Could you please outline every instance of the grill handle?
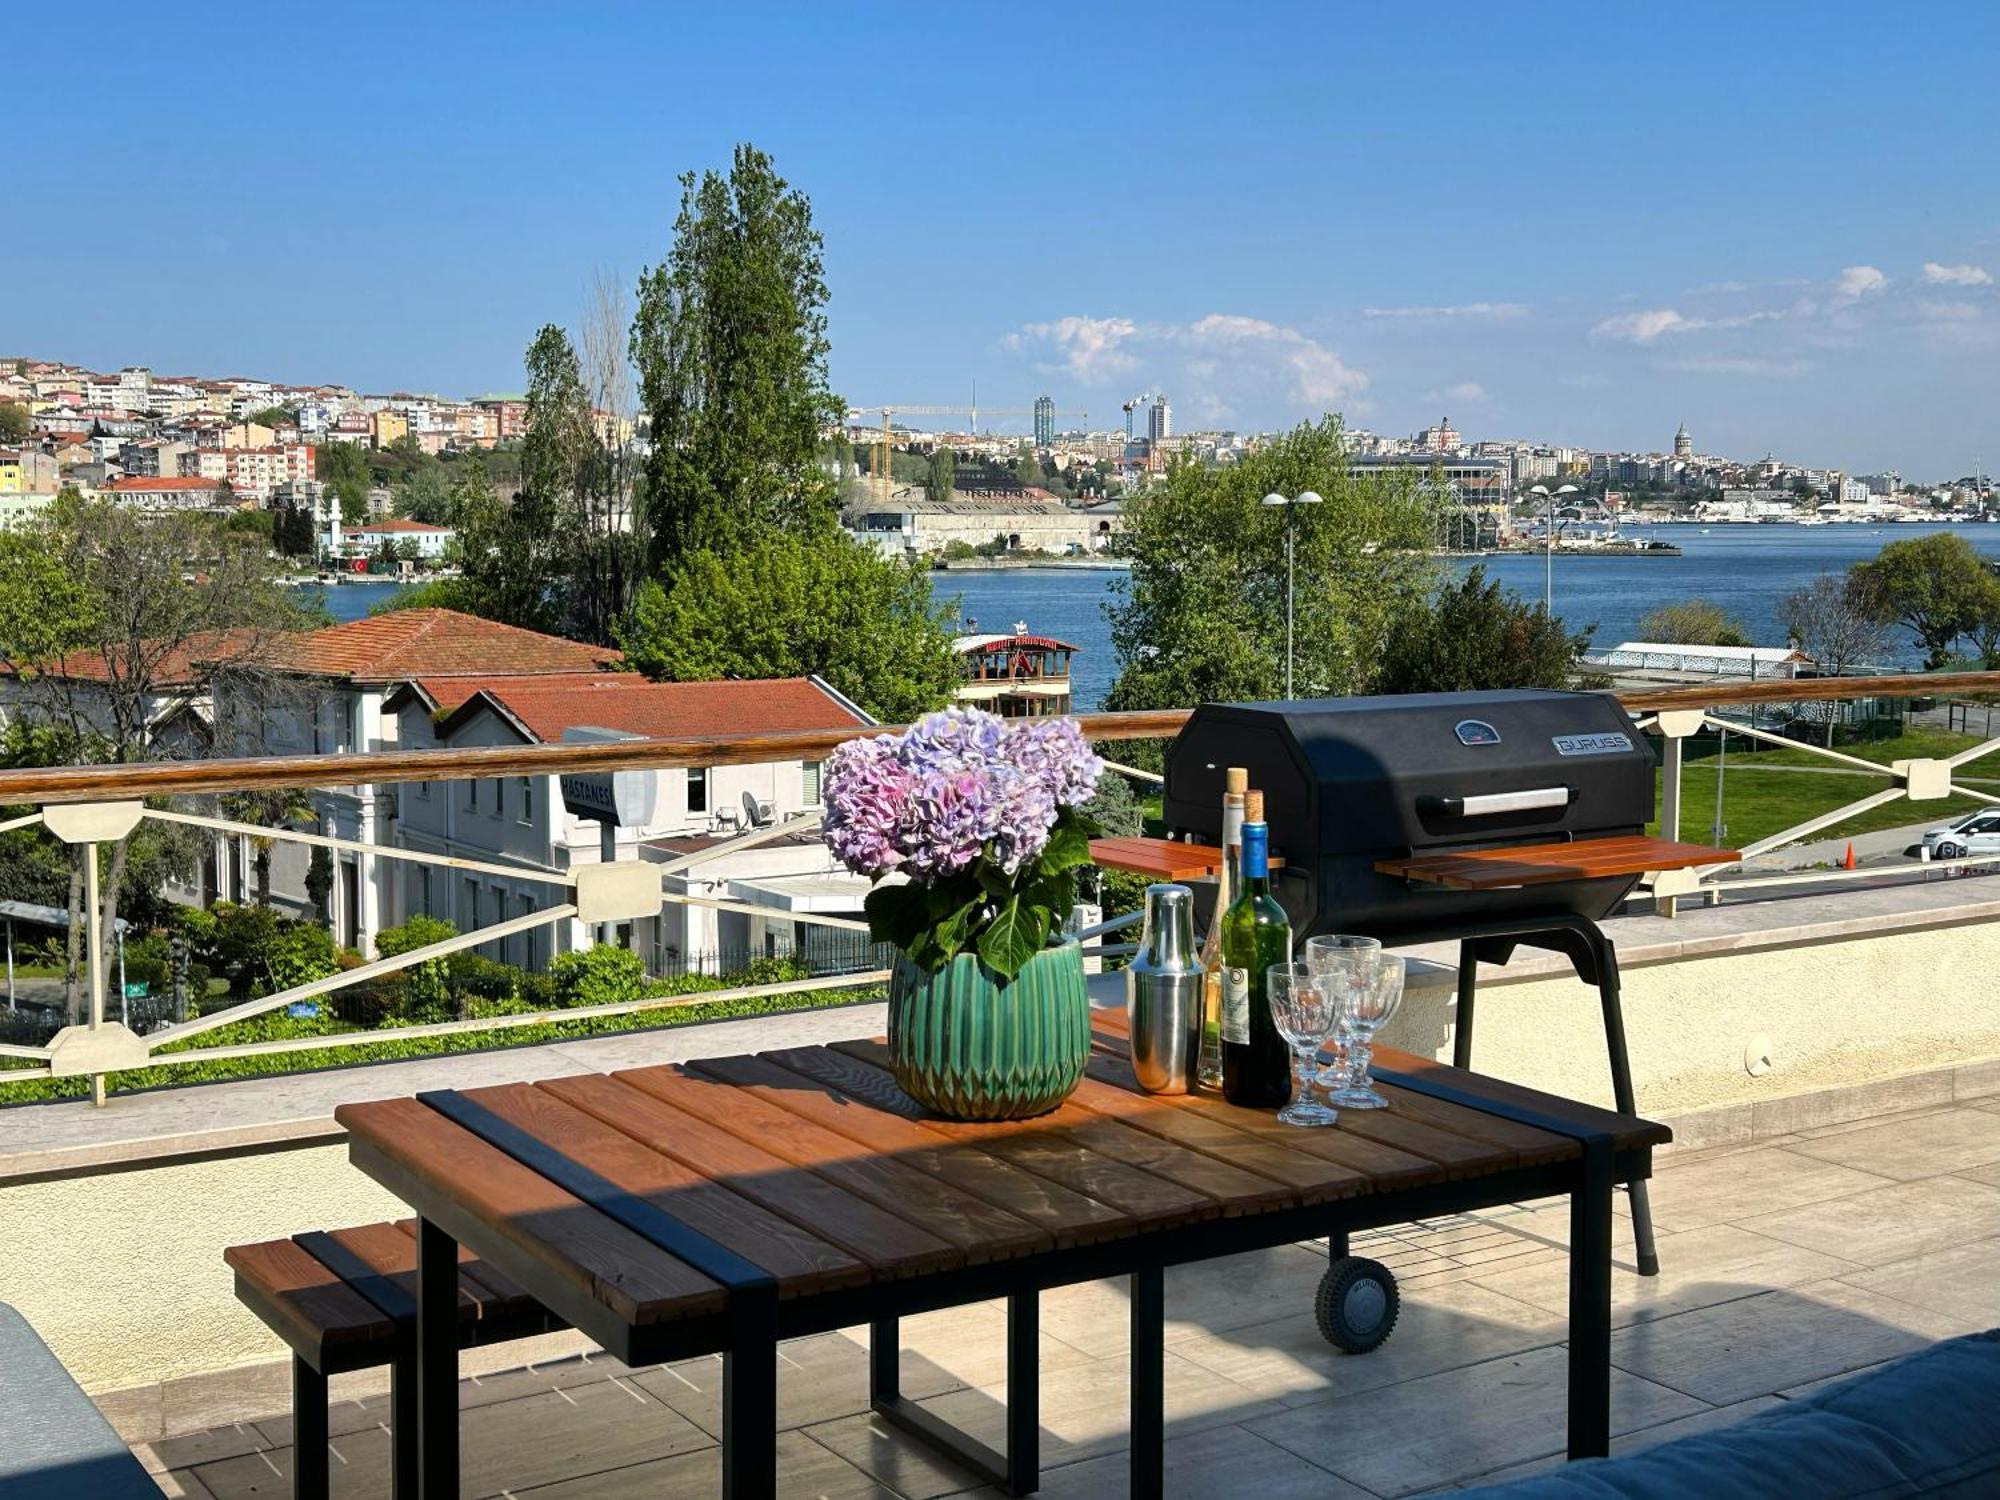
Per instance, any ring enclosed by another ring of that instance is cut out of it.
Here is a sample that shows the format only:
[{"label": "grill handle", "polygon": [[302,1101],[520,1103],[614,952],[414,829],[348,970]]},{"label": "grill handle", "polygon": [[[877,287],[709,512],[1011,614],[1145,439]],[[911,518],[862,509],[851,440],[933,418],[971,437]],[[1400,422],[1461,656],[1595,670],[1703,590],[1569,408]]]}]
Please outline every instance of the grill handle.
[{"label": "grill handle", "polygon": [[1425,798],[1425,810],[1456,818],[1474,818],[1532,811],[1567,808],[1571,800],[1571,790],[1566,785],[1546,788],[1454,797]]}]

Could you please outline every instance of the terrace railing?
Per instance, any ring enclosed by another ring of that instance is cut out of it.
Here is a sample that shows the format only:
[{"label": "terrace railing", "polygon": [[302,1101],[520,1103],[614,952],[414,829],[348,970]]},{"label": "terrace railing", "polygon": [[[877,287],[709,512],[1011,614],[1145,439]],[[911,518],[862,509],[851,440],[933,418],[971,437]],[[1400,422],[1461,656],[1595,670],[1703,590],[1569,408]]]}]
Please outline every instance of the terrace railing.
[{"label": "terrace railing", "polygon": [[[666,881],[722,856],[817,828],[816,812],[785,819],[664,862],[627,861],[562,869],[448,855],[243,822],[163,805],[169,797],[218,798],[228,793],[823,760],[851,730],[510,747],[381,752],[367,755],[269,757],[0,771],[0,805],[36,809],[0,822],[0,832],[40,826],[65,843],[84,847],[88,1016],[42,1045],[0,1042],[0,1085],[33,1078],[86,1076],[100,1104],[110,1072],[484,1032],[645,1013],[732,1000],[805,994],[884,983],[886,966],[685,994],[268,1040],[196,1042],[220,1029],[540,928],[570,921],[616,924],[650,918],[675,903],[768,918],[771,908],[669,888]],[[137,1034],[105,1013],[113,965],[102,933],[97,850],[149,821],[542,884],[549,895],[540,907],[430,944]],[[2000,747],[2000,738],[1987,739],[1951,757],[1878,763],[1744,721],[1742,712],[1757,705],[1822,704],[1917,695],[2000,695],[1998,673],[1786,680],[1633,691],[1619,695],[1640,725],[1661,739],[1663,831],[1680,833],[1686,743],[1704,729],[1788,747],[1882,782],[1881,788],[1749,844],[1752,856],[1825,830],[1898,799],[1927,804],[1958,793],[2000,806],[2000,795],[1962,784],[1955,772]],[[1881,877],[1882,869],[1763,875],[1719,868],[1654,872],[1644,891],[1669,916],[1683,898],[1855,876]],[[1190,710],[1075,716],[1085,735],[1098,742],[1164,739],[1179,731]],[[831,930],[858,952],[866,941],[866,925],[848,917],[790,912],[787,919]],[[1088,953],[1131,951],[1103,940],[1132,922],[1130,916],[1083,931]],[[1946,861],[1947,868],[2000,863],[1996,854]],[[1134,779],[1157,783],[1155,774],[1120,765]]]}]

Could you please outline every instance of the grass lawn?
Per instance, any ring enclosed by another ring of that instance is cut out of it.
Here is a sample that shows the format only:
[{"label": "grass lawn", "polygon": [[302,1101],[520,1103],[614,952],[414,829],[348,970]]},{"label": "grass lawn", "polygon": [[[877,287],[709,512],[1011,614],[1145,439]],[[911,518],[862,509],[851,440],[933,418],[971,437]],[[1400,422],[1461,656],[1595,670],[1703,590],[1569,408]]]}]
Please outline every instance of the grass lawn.
[{"label": "grass lawn", "polygon": [[[1856,770],[1851,774],[1830,774],[1808,767],[1841,768],[1840,764],[1800,750],[1770,748],[1751,751],[1747,740],[1732,736],[1722,775],[1724,845],[1748,844],[1890,786],[1890,781]],[[1909,825],[1938,823],[1981,804],[1956,794],[1947,800],[1914,804],[1900,799],[1829,827],[1816,837],[1829,839]],[[1683,768],[1682,838],[1702,842],[1712,836],[1719,764],[1712,741],[1702,743],[1699,757],[1691,753]],[[1897,760],[1948,757],[1979,742],[1979,738],[1922,727],[1888,739],[1836,746],[1842,753],[1883,764]],[[1989,765],[1976,761],[1966,768],[1965,782],[2000,793],[2000,751]]]}]

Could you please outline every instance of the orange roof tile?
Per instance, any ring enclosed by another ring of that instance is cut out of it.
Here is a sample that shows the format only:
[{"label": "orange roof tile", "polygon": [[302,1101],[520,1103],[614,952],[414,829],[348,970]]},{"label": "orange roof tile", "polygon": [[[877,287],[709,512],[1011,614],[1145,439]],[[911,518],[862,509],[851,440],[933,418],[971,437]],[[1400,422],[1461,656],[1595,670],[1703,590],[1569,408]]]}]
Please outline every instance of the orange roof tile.
[{"label": "orange roof tile", "polygon": [[864,727],[870,720],[810,678],[659,683],[621,674],[603,683],[553,685],[520,680],[488,686],[468,699],[440,723],[440,737],[445,739],[484,710],[498,712],[534,743],[559,741],[567,728],[589,725],[655,738]]},{"label": "orange roof tile", "polygon": [[298,673],[367,682],[383,682],[450,677],[593,672],[622,659],[619,651],[507,625],[448,609],[417,609],[390,612],[302,634],[280,643],[272,653],[271,665]]},{"label": "orange roof tile", "polygon": [[404,692],[413,690],[417,698],[439,716],[449,714],[478,692],[524,685],[548,687],[601,687],[610,689],[647,686],[647,679],[631,673],[608,670],[568,672],[455,676],[426,676],[409,681],[389,697],[384,707],[392,710],[400,707]]}]

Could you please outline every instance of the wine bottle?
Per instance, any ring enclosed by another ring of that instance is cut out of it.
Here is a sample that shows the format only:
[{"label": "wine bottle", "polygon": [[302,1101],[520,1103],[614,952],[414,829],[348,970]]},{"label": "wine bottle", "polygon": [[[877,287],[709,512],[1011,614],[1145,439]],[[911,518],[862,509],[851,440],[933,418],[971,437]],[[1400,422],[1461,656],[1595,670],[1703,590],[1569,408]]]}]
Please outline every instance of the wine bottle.
[{"label": "wine bottle", "polygon": [[1227,968],[1222,1032],[1223,1092],[1229,1103],[1256,1108],[1281,1108],[1291,1095],[1291,1053],[1272,1019],[1267,989],[1267,970],[1291,958],[1291,932],[1285,910],[1269,893],[1268,828],[1264,820],[1263,793],[1254,790],[1247,793],[1241,837],[1241,887],[1225,918],[1223,948]]},{"label": "wine bottle", "polygon": [[1244,818],[1244,795],[1247,790],[1247,770],[1239,766],[1226,769],[1221,831],[1221,861],[1212,916],[1200,955],[1203,977],[1203,1018],[1198,1066],[1199,1086],[1216,1090],[1222,1087],[1221,1032],[1226,969],[1222,942],[1224,922],[1237,887],[1241,829]]}]

